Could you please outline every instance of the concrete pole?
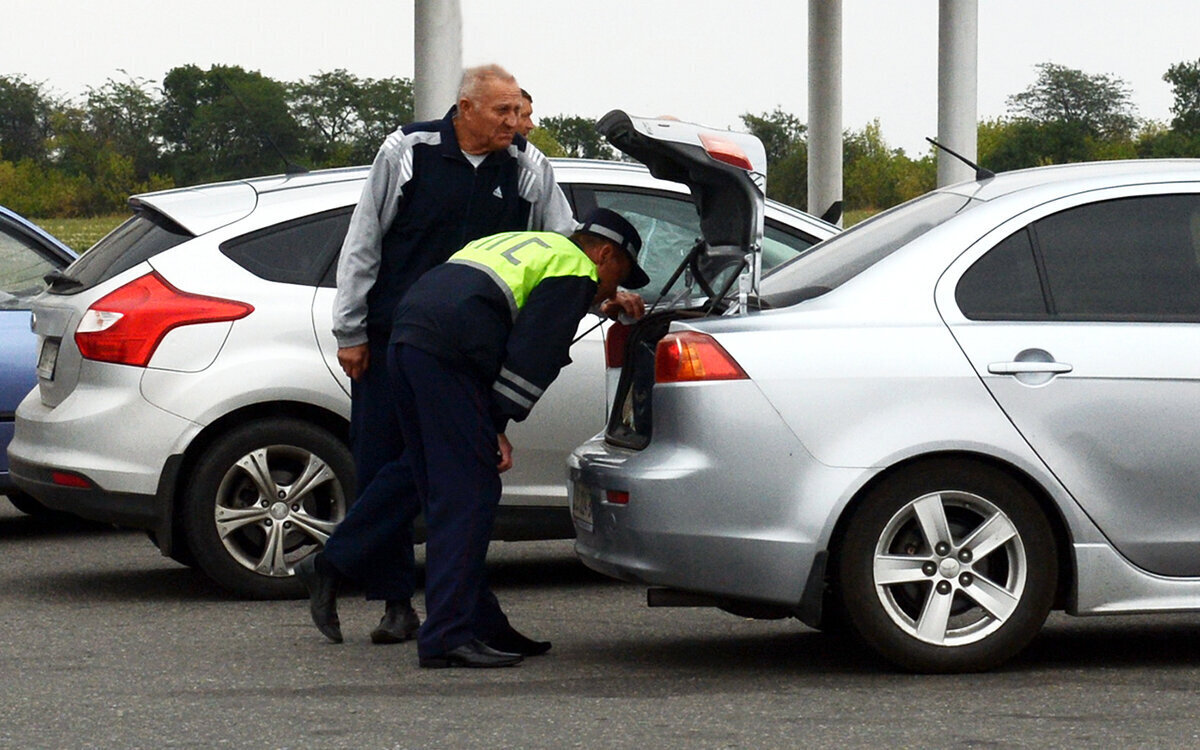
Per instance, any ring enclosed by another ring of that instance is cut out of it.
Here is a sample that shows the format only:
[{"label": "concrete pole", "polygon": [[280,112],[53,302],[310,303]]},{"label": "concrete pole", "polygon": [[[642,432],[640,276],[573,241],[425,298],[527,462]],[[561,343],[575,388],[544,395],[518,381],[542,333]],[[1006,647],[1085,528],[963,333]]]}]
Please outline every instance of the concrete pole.
[{"label": "concrete pole", "polygon": [[[842,131],[842,0],[808,0],[808,164],[807,187],[808,212],[820,217],[843,198]],[[842,224],[840,215],[836,223]]]},{"label": "concrete pole", "polygon": [[[978,31],[978,0],[940,0],[939,14],[938,89],[938,141],[970,160],[977,162]],[[940,149],[937,156],[937,185],[942,186],[974,178],[974,170]]]},{"label": "concrete pole", "polygon": [[457,91],[462,73],[462,20],[459,0],[415,0],[414,9],[415,56],[414,73],[414,107],[416,120],[440,119],[457,100]]}]

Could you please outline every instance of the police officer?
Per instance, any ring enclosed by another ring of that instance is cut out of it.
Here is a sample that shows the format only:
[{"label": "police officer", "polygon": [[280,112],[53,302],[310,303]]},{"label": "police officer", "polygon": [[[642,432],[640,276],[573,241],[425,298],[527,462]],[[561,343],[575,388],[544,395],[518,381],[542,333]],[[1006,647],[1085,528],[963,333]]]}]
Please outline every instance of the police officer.
[{"label": "police officer", "polygon": [[[406,449],[401,457],[383,467],[363,493],[363,501],[378,494],[395,496],[409,520],[424,508],[428,530],[425,598],[427,617],[417,637],[420,667],[505,667],[549,650],[550,642],[530,640],[513,629],[485,581],[485,556],[501,491],[500,473],[513,465],[512,448],[504,434],[509,421],[522,421],[568,360],[571,340],[584,313],[616,295],[618,285],[637,289],[649,281],[635,259],[642,243],[634,227],[616,212],[599,208],[570,237],[544,232],[506,232],[474,241],[419,279],[397,307],[389,354],[389,371]],[[314,564],[324,570],[320,554]]]},{"label": "police officer", "polygon": [[[546,157],[516,133],[523,100],[515,78],[498,65],[485,65],[464,71],[456,106],[442,120],[409,124],[389,136],[378,152],[351,221],[339,260],[333,322],[340,364],[352,381],[351,442],[360,492],[382,466],[403,450],[386,368],[386,352],[395,306],[414,281],[472,239],[505,230],[542,229],[569,233],[577,225]],[[372,502],[357,501],[326,545],[327,559],[341,574],[363,584],[367,598],[387,601],[386,610],[370,637],[374,643],[396,643],[412,638],[420,621],[410,602],[415,585],[411,522],[403,523],[391,498],[381,497]],[[313,614],[323,623],[322,632],[335,643],[343,639],[335,610]],[[295,571],[306,584],[311,583],[310,562],[302,562]]]}]

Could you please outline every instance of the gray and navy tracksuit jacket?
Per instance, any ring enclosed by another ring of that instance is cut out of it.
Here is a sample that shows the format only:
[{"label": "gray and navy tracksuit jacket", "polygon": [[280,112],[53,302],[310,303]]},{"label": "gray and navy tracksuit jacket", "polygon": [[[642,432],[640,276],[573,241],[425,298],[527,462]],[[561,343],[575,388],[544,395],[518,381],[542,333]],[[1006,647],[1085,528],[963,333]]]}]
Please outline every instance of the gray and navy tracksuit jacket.
[{"label": "gray and navy tracksuit jacket", "polygon": [[429,271],[411,287],[397,308],[391,341],[425,350],[452,367],[463,370],[492,385],[492,418],[498,434],[504,432],[509,421],[522,421],[563,367],[570,363],[569,350],[580,320],[588,312],[598,288],[597,267],[573,241],[559,234],[547,232],[511,232],[489,236],[470,243],[444,263]]},{"label": "gray and navy tracksuit jacket", "polygon": [[351,220],[338,263],[337,288],[333,310],[333,331],[340,347],[387,340],[396,305],[408,288],[423,274],[471,240],[502,231],[533,229],[570,234],[577,226],[547,158],[518,134],[508,149],[492,153],[476,168],[464,155],[455,137],[452,109],[442,120],[409,124],[391,134],[378,152]]}]

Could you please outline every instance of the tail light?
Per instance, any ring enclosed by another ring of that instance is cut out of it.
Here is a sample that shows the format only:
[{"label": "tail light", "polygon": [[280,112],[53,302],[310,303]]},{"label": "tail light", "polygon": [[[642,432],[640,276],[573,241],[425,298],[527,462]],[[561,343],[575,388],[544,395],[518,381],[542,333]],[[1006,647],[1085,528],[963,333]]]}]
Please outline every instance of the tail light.
[{"label": "tail light", "polygon": [[237,320],[253,312],[251,304],[184,292],[171,285],[155,271],[121,287],[92,304],[85,313],[75,333],[75,341],[82,356],[88,359],[143,367],[147,365],[158,345],[170,330],[181,326]]},{"label": "tail light", "polygon": [[701,134],[700,139],[708,155],[714,159],[743,169],[753,171],[752,163],[741,147],[728,139],[715,134]]},{"label": "tail light", "polygon": [[613,322],[609,327],[605,336],[605,351],[606,367],[611,368],[619,368],[624,366],[625,354],[632,326],[618,322]]},{"label": "tail light", "polygon": [[746,373],[719,343],[709,335],[692,331],[685,331],[666,335],[657,345],[655,359],[655,383],[748,379]]}]

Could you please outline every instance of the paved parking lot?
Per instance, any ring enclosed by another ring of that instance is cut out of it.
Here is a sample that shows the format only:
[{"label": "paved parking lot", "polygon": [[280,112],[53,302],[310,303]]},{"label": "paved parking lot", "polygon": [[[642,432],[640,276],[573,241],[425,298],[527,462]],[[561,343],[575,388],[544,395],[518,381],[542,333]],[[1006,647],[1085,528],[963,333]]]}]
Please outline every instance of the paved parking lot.
[{"label": "paved parking lot", "polygon": [[412,645],[373,646],[367,638],[380,607],[347,597],[341,607],[346,644],[327,644],[311,625],[303,602],[251,602],[230,599],[200,575],[159,556],[140,533],[92,525],[36,521],[0,502],[0,748],[313,748],[938,747],[1191,747],[1200,735],[1197,692],[1200,678],[1200,616],[1077,620],[1055,615],[1033,648],[1000,673],[950,677],[910,676],[887,671],[848,641],[820,634],[792,621],[756,622],[709,610],[648,609],[642,588],[606,581],[575,562],[568,542],[493,545],[493,585],[518,627],[554,641],[552,653],[506,670],[419,670]]}]

